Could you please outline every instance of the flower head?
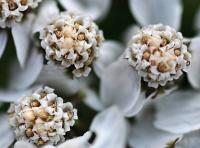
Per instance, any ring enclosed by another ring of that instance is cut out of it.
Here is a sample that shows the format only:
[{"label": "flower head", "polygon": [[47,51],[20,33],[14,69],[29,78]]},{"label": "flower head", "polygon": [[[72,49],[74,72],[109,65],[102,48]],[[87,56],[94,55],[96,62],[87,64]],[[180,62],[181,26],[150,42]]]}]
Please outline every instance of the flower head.
[{"label": "flower head", "polygon": [[43,145],[47,143],[53,144],[55,145],[65,140],[64,135],[66,135],[66,132],[70,131],[70,127],[74,125],[75,121],[78,117],[77,116],[77,110],[73,108],[72,104],[68,102],[63,104],[63,99],[55,94],[53,89],[48,87],[44,87],[46,88],[41,88],[35,91],[32,95],[21,98],[18,104],[12,104],[9,110],[9,114],[10,122],[11,126],[15,129],[15,132],[17,140],[27,140],[37,145]]},{"label": "flower head", "polygon": [[0,3],[0,27],[4,28],[7,27],[11,27],[11,25],[15,22],[20,22],[22,19],[24,15],[28,10],[30,8],[35,8],[39,5],[37,4],[43,0],[1,0]]},{"label": "flower head", "polygon": [[90,66],[91,66],[94,60],[97,56],[99,46],[103,40],[103,36],[102,31],[99,30],[97,25],[88,17],[83,16],[79,14],[70,12],[63,12],[53,20],[51,24],[48,25],[40,31],[41,46],[45,49],[45,56],[49,63],[53,63],[61,67],[66,68],[72,70],[73,75],[77,77],[83,76],[87,76],[91,70]]},{"label": "flower head", "polygon": [[127,50],[126,57],[131,65],[137,70],[139,75],[144,78],[142,79],[147,82],[149,87],[157,88],[159,85],[164,86],[167,82],[172,80],[177,79],[184,73],[182,72],[187,70],[191,62],[191,55],[181,33],[176,31],[172,28],[168,26],[165,26],[161,24],[155,25],[150,25],[142,29],[139,33],[132,37]]}]

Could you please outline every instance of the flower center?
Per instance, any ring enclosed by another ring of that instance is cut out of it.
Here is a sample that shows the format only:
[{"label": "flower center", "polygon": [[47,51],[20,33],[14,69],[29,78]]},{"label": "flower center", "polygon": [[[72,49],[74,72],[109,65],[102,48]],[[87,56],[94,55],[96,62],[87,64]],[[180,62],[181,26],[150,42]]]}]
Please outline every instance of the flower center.
[{"label": "flower center", "polygon": [[97,56],[98,49],[103,40],[103,36],[102,31],[100,31],[95,23],[88,17],[82,16],[82,15],[70,12],[65,12],[60,14],[57,18],[54,19],[50,25],[48,25],[40,32],[41,36],[41,45],[45,50],[46,55],[46,59],[50,62],[52,62],[59,66],[67,69],[72,71],[73,75],[77,77],[83,76],[87,76],[91,70],[90,66],[92,65],[93,61]]},{"label": "flower center", "polygon": [[168,26],[164,26],[160,24],[156,25],[151,25],[144,28],[136,35],[132,37],[128,48],[126,54],[126,58],[133,67],[135,67],[139,74],[143,77],[144,81],[148,82],[148,86],[151,87],[157,88],[159,85],[164,86],[167,82],[172,80],[177,79],[182,75],[183,71],[187,71],[189,65],[191,61],[191,54],[188,52],[186,44],[185,44],[181,33],[176,31],[172,28]]},{"label": "flower center", "polygon": [[10,123],[15,130],[17,140],[22,140],[26,139],[39,146],[48,143],[55,145],[59,143],[64,141],[64,135],[69,131],[70,127],[74,125],[75,120],[78,119],[77,114],[77,110],[73,108],[73,105],[69,102],[63,104],[63,99],[57,96],[54,92],[54,90],[48,87],[44,87],[46,88],[41,88],[36,91],[30,96],[23,97],[18,104],[12,104],[9,110]]}]

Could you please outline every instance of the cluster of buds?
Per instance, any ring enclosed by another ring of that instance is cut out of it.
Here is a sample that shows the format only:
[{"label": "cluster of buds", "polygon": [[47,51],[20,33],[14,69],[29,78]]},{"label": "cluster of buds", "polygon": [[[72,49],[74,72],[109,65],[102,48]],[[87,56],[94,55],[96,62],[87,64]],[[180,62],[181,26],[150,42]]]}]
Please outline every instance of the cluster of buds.
[{"label": "cluster of buds", "polygon": [[74,76],[79,77],[84,76],[88,76],[91,70],[91,66],[94,60],[97,56],[99,47],[103,40],[104,39],[102,31],[98,27],[89,17],[84,16],[77,13],[69,12],[63,12],[53,20],[51,24],[49,24],[43,28],[40,32],[41,45],[44,50],[45,48],[45,56],[49,64],[50,63],[55,64],[63,68],[70,70]]},{"label": "cluster of buds", "polygon": [[37,4],[43,0],[0,0],[0,27],[3,28],[7,27],[11,27],[11,25],[15,22],[20,22],[25,14],[26,14],[29,9],[35,8],[39,5]]},{"label": "cluster of buds", "polygon": [[21,98],[17,104],[12,104],[8,112],[11,126],[15,129],[15,132],[17,140],[26,140],[33,143],[37,145],[51,144],[55,145],[64,141],[66,133],[70,131],[70,127],[74,125],[76,119],[78,119],[77,110],[73,108],[73,106],[70,102],[64,103],[62,98],[57,96],[54,92],[54,90],[48,87],[40,88],[33,93],[32,95]]},{"label": "cluster of buds", "polygon": [[139,75],[142,77],[144,81],[148,83],[148,86],[156,88],[160,85],[165,86],[167,82],[172,80],[177,79],[183,74],[183,71],[187,72],[187,70],[191,62],[191,55],[188,51],[187,43],[185,41],[181,33],[168,26],[165,26],[161,24],[155,25],[150,25],[140,30],[136,35],[132,37],[127,50],[125,58],[128,59],[129,64],[133,66],[137,70]]}]

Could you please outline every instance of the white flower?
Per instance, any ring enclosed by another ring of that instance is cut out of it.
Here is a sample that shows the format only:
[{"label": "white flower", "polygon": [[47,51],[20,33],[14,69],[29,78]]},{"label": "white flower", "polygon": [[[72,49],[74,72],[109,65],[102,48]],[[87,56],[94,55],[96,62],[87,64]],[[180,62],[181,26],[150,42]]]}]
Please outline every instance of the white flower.
[{"label": "white flower", "polygon": [[41,45],[44,50],[45,48],[45,56],[49,63],[53,63],[64,68],[70,69],[74,75],[74,76],[79,77],[84,76],[88,76],[91,70],[91,66],[93,62],[97,56],[100,45],[104,38],[103,37],[102,31],[100,31],[95,23],[89,18],[77,13],[69,12],[64,12],[59,14],[56,18],[53,19],[51,23],[45,26],[40,32]]},{"label": "white flower", "polygon": [[[101,148],[103,147],[108,148],[114,147],[117,148],[121,148],[125,147],[126,143],[126,140],[128,132],[127,128],[127,124],[122,114],[118,109],[117,107],[111,107],[107,109],[96,115],[91,124],[89,131],[82,136],[73,139],[69,139],[67,140],[63,143],[56,146],[58,148],[62,148],[66,147],[73,148],[86,148],[90,147]],[[0,147],[7,147],[12,143],[15,138],[15,137],[12,130],[9,126],[8,121],[8,116],[1,114],[0,117],[0,121],[1,125],[0,132],[1,139],[0,143]],[[35,145],[32,144],[23,140],[22,140],[15,143],[15,148],[24,147],[31,148],[35,148]],[[53,148],[54,146],[51,145],[47,143],[44,147],[47,148]],[[7,136],[4,136],[5,132]]]},{"label": "white flower", "polygon": [[[24,67],[28,54],[31,42],[31,25],[36,17],[32,14],[27,14],[25,19],[23,16],[25,16],[24,15],[26,11],[30,8],[35,8],[41,0],[21,0],[23,1],[16,0],[12,0],[6,1],[8,0],[2,0],[0,4],[0,12],[1,16],[0,17],[0,29],[1,27],[0,36],[0,40],[1,44],[0,49],[0,58],[6,48],[6,47],[8,40],[8,34],[5,27],[11,27],[11,31],[16,49],[17,57],[21,67]],[[23,17],[23,20],[22,21],[22,17]]]},{"label": "white flower", "polygon": [[[101,32],[91,19],[90,17],[70,12],[62,13],[60,14],[56,4],[54,1],[45,1],[41,6],[38,13],[38,16],[33,26],[33,33],[40,32],[42,40],[42,45],[45,49],[46,53],[46,59],[52,59],[52,57],[56,57],[52,60],[48,63],[58,63],[55,65],[62,65],[62,67],[73,67],[67,69],[73,72],[77,76],[87,75],[90,72],[91,68],[87,65],[84,71],[84,66],[88,63],[92,63],[94,69],[98,76],[100,76],[105,67],[114,61],[123,51],[122,46],[118,43],[114,41],[104,41],[100,47],[99,44],[103,38]],[[54,31],[58,25],[63,25],[68,22],[71,25],[63,28],[64,30],[56,35]],[[81,26],[79,20],[79,25],[75,21],[78,19],[82,20],[83,24]],[[59,50],[54,50],[53,45],[56,45],[56,49],[61,49]],[[66,17],[68,17],[71,19],[66,21]],[[93,50],[85,50],[90,47]],[[80,57],[77,53],[81,53],[81,60]],[[87,25],[91,26],[89,31]],[[66,36],[67,32],[71,37]],[[65,48],[61,48],[61,44],[62,44]],[[56,37],[60,34],[61,38]],[[47,11],[51,13],[47,15]],[[69,14],[73,14],[72,18]],[[77,29],[77,25],[80,28]],[[91,55],[92,52],[95,55]],[[54,56],[50,55],[54,53]],[[67,56],[63,56],[64,53]],[[77,38],[80,34],[79,39]],[[77,47],[71,46],[76,45]],[[57,23],[55,21],[57,18]],[[89,61],[91,62],[84,62]]]},{"label": "white flower", "polygon": [[22,19],[25,13],[28,9],[36,8],[39,5],[37,4],[43,0],[40,0],[9,0],[1,0],[0,7],[0,27],[2,28],[9,27],[13,26],[15,22],[21,22]]},{"label": "white flower", "polygon": [[55,145],[64,141],[65,140],[64,136],[70,131],[70,127],[74,125],[75,122],[78,118],[77,114],[77,110],[73,108],[73,106],[70,102],[64,103],[62,98],[57,96],[54,92],[54,89],[47,87],[39,88],[34,92],[30,95],[22,97],[16,104],[11,104],[9,111],[8,110],[9,115],[10,125],[14,128],[17,140],[26,140],[33,143],[37,145],[43,145],[47,143]]},{"label": "white flower", "polygon": [[[198,51],[199,43],[199,38],[193,38],[188,48],[181,34],[170,27],[173,27],[178,30],[180,25],[180,20],[182,9],[179,0],[172,0],[168,1],[162,0],[153,0],[153,2],[146,0],[129,0],[131,9],[139,23],[145,25],[161,23],[165,25],[151,25],[139,31],[136,26],[130,27],[127,35],[132,38],[127,50],[118,60],[106,68],[102,75],[101,88],[101,98],[104,103],[108,105],[115,104],[123,111],[125,116],[133,116],[141,110],[143,105],[149,101],[148,99],[157,97],[161,95],[165,95],[177,88],[176,82],[171,80],[176,79],[182,75],[183,70],[185,71],[189,65],[191,66],[188,70],[187,75],[191,85],[195,88],[199,88],[200,84],[198,73],[199,73],[199,49]],[[143,52],[147,49],[152,48],[152,45],[159,49],[160,51],[165,52],[165,56],[161,57],[157,51],[154,55]],[[140,43],[141,36],[152,33],[152,35],[146,44],[142,45]],[[163,36],[170,39],[171,42],[165,48],[161,47],[163,42],[161,32],[164,32]],[[142,58],[151,58],[156,60],[156,66],[149,66],[150,62]],[[168,64],[158,64],[163,60],[171,59]],[[146,88],[146,83],[141,82],[142,78],[148,82],[149,87]],[[158,85],[166,85],[163,87],[159,87],[159,89],[151,89],[150,87],[158,87]],[[146,100],[144,97],[140,97],[144,90],[146,94]],[[176,45],[180,50],[175,51]],[[171,48],[170,52],[164,49]],[[160,27],[160,31],[154,29]],[[180,68],[175,65],[181,64]],[[174,38],[169,36],[174,35]],[[170,71],[167,70],[170,66]],[[161,72],[166,70],[166,73]],[[160,88],[164,89],[161,92]],[[124,59],[125,56],[128,59]],[[159,74],[162,77],[158,77]],[[180,51],[180,56],[178,56]]]},{"label": "white flower", "polygon": [[138,33],[131,38],[129,45],[125,54],[125,58],[127,58],[129,63],[138,71],[138,73],[148,85],[150,87],[158,88],[158,85],[165,86],[168,81],[172,81],[179,78],[183,73],[182,71],[187,71],[188,68],[191,62],[191,54],[188,52],[186,43],[184,43],[183,37],[181,33],[176,31],[172,28],[168,26],[165,26],[161,24],[155,25],[150,25],[141,29]]}]

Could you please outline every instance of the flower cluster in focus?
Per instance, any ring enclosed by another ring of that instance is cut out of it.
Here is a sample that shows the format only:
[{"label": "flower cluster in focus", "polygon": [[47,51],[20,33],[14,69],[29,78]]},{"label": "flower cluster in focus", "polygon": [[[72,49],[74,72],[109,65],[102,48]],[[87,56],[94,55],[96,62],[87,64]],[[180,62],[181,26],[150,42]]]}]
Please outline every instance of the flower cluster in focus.
[{"label": "flower cluster in focus", "polygon": [[40,88],[33,93],[32,95],[21,98],[18,103],[12,104],[9,110],[9,117],[10,123],[14,129],[16,136],[18,140],[26,140],[31,142],[37,145],[43,145],[47,143],[55,145],[64,141],[65,140],[64,136],[70,131],[70,127],[74,125],[75,122],[78,118],[77,114],[77,110],[73,108],[73,106],[70,102],[64,103],[62,98],[57,96],[52,88],[46,87],[44,88]]},{"label": "flower cluster in focus", "polygon": [[64,12],[54,19],[51,24],[47,25],[45,28],[40,31],[41,46],[45,49],[45,56],[49,63],[52,63],[64,68],[69,68],[73,75],[77,77],[86,76],[90,73],[92,64],[98,54],[99,47],[104,39],[102,31],[98,27],[92,20],[90,17],[87,17],[77,13],[69,12]]},{"label": "flower cluster in focus", "polygon": [[183,74],[183,71],[187,71],[190,65],[191,61],[191,55],[188,49],[187,44],[184,39],[181,33],[168,26],[165,26],[161,24],[156,25],[152,25],[145,27],[135,35],[132,38],[130,42],[127,50],[126,57],[131,65],[137,69],[138,74],[142,76],[143,80],[147,82],[149,87],[153,87],[156,88],[160,85],[165,86],[167,82],[172,80],[177,79]]}]

